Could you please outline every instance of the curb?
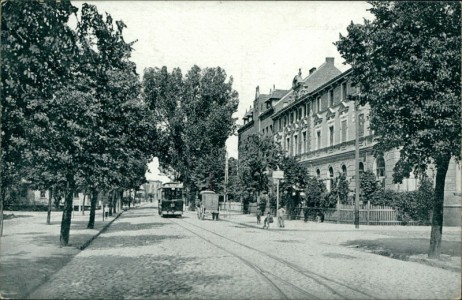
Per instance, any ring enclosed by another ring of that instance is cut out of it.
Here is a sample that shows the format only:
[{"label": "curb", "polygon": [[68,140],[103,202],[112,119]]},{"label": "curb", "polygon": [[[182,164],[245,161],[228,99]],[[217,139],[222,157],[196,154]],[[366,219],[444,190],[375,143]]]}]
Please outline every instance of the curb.
[{"label": "curb", "polygon": [[83,250],[87,248],[91,243],[94,240],[101,234],[104,233],[111,224],[121,216],[124,211],[123,209],[122,211],[117,214],[110,222],[103,227],[100,231],[78,248],[79,250]]},{"label": "curb", "polygon": [[[80,250],[83,250],[89,246],[93,240],[95,240],[101,233],[105,232],[110,225],[125,211],[121,210],[117,215],[96,234],[79,247],[74,247]],[[70,260],[63,265],[62,265],[60,269],[56,270],[54,274],[51,274],[51,276],[43,278],[42,282],[41,282],[37,285],[29,290],[26,294],[22,296],[23,298],[21,299],[27,299],[44,284],[56,276],[56,274],[61,268],[65,267]],[[74,254],[71,259],[75,256]],[[1,296],[0,299],[2,299]]]}]

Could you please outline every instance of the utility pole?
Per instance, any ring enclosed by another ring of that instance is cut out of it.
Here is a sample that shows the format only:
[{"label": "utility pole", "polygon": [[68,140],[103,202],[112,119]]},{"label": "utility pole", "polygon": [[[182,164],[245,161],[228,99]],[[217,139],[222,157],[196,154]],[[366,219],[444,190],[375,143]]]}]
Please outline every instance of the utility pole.
[{"label": "utility pole", "polygon": [[229,210],[227,204],[227,193],[228,175],[228,154],[226,150],[225,151],[225,176],[224,193],[224,203],[225,207],[227,210],[227,214],[229,217]]},{"label": "utility pole", "polygon": [[284,171],[280,171],[279,168],[280,167],[277,167],[277,171],[273,171],[273,179],[276,180],[277,186],[277,194],[276,201],[277,199],[276,208],[276,216],[278,216],[279,204],[279,183],[284,177]]},{"label": "utility pole", "polygon": [[355,110],[355,133],[356,131],[355,138],[355,195],[354,216],[354,220],[355,228],[358,229],[359,227],[359,203],[360,183],[359,160],[359,95],[357,95],[354,100]]}]

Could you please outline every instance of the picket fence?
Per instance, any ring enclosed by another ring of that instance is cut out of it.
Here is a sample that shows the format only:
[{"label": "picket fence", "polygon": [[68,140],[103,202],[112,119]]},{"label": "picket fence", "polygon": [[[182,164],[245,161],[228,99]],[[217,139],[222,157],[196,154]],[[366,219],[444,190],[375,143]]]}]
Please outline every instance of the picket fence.
[{"label": "picket fence", "polygon": [[[360,224],[373,225],[402,225],[403,223],[398,218],[398,211],[389,206],[376,206],[369,204],[359,206],[359,220]],[[354,224],[354,205],[337,204],[335,208],[328,209],[324,216],[324,221],[337,223]],[[227,210],[234,212],[243,212],[243,205],[240,203],[232,202],[227,204]],[[303,211],[299,209],[295,211],[295,215],[285,216],[291,219],[303,219]],[[256,212],[256,203],[249,203],[248,212],[252,214]],[[418,222],[408,220],[407,225],[417,225]],[[313,216],[312,212],[318,209],[310,206],[311,213],[310,216]]]}]

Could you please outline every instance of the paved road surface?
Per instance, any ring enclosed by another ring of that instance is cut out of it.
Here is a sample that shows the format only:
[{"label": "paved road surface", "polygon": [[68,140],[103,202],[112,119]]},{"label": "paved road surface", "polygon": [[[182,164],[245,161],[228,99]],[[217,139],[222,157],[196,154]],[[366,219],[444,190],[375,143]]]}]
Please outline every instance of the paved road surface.
[{"label": "paved road surface", "polygon": [[128,211],[112,224],[108,231],[101,235],[85,250],[80,253],[45,284],[31,294],[29,298],[135,298],[256,299],[445,299],[457,297],[460,293],[460,274],[450,271],[414,263],[397,260],[315,240],[307,236],[305,232],[293,232],[289,234],[279,231],[251,228],[227,221],[198,220],[195,214],[187,212],[183,218],[160,218],[153,206]]}]

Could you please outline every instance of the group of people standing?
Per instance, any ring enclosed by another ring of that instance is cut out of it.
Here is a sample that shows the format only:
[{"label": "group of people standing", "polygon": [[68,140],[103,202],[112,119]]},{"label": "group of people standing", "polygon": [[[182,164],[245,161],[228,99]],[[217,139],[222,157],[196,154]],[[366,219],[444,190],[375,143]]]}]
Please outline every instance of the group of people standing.
[{"label": "group of people standing", "polygon": [[[278,224],[280,228],[285,228],[284,219],[286,211],[284,207],[280,207],[277,212],[277,216]],[[273,217],[270,211],[268,211],[266,216],[264,220],[263,229],[269,229],[270,223],[273,223]],[[259,209],[257,211],[257,224],[261,224],[261,217],[264,213]]]}]

